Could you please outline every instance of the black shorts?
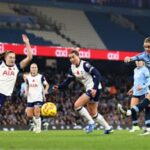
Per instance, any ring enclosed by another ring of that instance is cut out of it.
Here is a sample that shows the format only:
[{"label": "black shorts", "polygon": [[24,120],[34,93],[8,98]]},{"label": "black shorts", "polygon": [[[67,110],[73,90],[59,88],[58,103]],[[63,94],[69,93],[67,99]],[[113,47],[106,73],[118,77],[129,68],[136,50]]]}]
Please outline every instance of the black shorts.
[{"label": "black shorts", "polygon": [[136,98],[138,98],[141,102],[141,100],[145,99],[146,95],[147,94],[142,94],[144,95],[136,96],[134,95],[131,97]]},{"label": "black shorts", "polygon": [[98,89],[96,93],[96,96],[94,98],[91,94],[91,90],[86,91],[86,95],[90,97],[90,101],[93,102],[98,102],[99,100],[100,94],[101,96],[102,90],[100,89]]},{"label": "black shorts", "polygon": [[27,103],[27,107],[31,107],[31,108],[35,106],[37,106],[41,107],[42,106],[44,102],[38,101],[35,102]]},{"label": "black shorts", "polygon": [[4,103],[6,99],[6,96],[0,93],[0,107],[3,106]]}]

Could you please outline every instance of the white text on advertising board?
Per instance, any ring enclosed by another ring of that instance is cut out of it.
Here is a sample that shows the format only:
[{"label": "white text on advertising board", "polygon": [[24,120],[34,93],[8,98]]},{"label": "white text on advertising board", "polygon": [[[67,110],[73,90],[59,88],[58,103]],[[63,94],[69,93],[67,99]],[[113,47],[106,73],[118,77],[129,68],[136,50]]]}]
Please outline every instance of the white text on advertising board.
[{"label": "white text on advertising board", "polygon": [[56,57],[67,57],[68,55],[68,51],[66,50],[56,49],[55,54]]},{"label": "white text on advertising board", "polygon": [[119,60],[119,52],[108,52],[107,57],[108,60]]},{"label": "white text on advertising board", "polygon": [[79,54],[81,58],[87,58],[87,59],[91,58],[91,51],[87,50],[89,51],[79,51]]}]

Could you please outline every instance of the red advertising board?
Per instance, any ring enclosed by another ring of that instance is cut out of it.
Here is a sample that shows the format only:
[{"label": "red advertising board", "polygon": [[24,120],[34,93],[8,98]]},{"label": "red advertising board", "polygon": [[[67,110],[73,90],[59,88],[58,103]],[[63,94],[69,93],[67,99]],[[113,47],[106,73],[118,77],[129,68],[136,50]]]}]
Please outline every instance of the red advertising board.
[{"label": "red advertising board", "polygon": [[[120,61],[124,60],[125,55],[126,56],[130,56],[130,57],[135,55],[139,53],[138,52],[134,52],[120,51],[110,50],[96,49],[80,48],[79,53],[81,58],[91,59],[104,60],[111,60]],[[33,45],[32,48],[33,55],[38,56],[55,57],[68,57],[68,55],[69,51],[73,48],[61,47],[45,46],[41,46]],[[26,53],[26,49],[24,44],[20,44],[0,43],[0,53],[6,50],[13,50],[17,54],[21,55],[25,55]]]}]

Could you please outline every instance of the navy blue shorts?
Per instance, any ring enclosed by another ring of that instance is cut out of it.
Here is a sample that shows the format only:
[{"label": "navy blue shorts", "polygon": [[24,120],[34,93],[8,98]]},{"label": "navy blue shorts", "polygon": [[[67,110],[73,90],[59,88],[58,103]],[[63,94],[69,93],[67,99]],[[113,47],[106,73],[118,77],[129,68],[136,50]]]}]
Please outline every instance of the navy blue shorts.
[{"label": "navy blue shorts", "polygon": [[32,107],[37,106],[41,107],[42,106],[44,102],[39,101],[35,101],[37,102],[27,103],[27,107]]},{"label": "navy blue shorts", "polygon": [[3,106],[4,103],[6,99],[6,96],[0,93],[0,107]]},{"label": "navy blue shorts", "polygon": [[101,94],[102,90],[100,89],[98,89],[96,93],[96,96],[94,98],[91,94],[91,90],[86,91],[86,95],[90,97],[90,101],[97,102],[99,101],[99,98]]},{"label": "navy blue shorts", "polygon": [[144,93],[143,95],[137,96],[133,95],[132,97],[137,98],[141,101],[142,100],[144,100],[146,96]]}]

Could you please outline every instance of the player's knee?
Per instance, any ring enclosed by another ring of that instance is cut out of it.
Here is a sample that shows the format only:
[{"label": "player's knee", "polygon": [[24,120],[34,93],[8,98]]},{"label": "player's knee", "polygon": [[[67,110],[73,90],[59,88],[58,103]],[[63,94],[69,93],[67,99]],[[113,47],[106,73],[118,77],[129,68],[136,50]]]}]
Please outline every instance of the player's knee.
[{"label": "player's knee", "polygon": [[91,106],[86,108],[88,108],[88,111],[91,116],[95,116],[97,113],[97,107],[93,106],[95,107]]},{"label": "player's knee", "polygon": [[27,114],[26,112],[27,116],[29,119],[33,117],[33,113],[27,112]]},{"label": "player's knee", "polygon": [[91,110],[93,111],[89,111],[89,113],[92,117],[96,115],[97,113],[98,112]]},{"label": "player's knee", "polygon": [[74,110],[78,112],[81,110],[82,110],[82,108],[84,107],[80,106],[74,104]]},{"label": "player's knee", "polygon": [[34,109],[34,115],[35,117],[39,117],[40,115],[40,107],[39,109],[38,107]]},{"label": "player's knee", "polygon": [[76,110],[82,106],[78,105],[80,104],[76,102],[74,104],[74,109]]},{"label": "player's knee", "polygon": [[33,116],[33,110],[28,108],[27,107],[25,111],[28,118],[32,118]]},{"label": "player's knee", "polygon": [[150,94],[149,92],[146,96],[146,97],[150,102]]},{"label": "player's knee", "polygon": [[39,118],[40,116],[40,114],[35,114],[35,116],[34,114],[35,118]]}]

